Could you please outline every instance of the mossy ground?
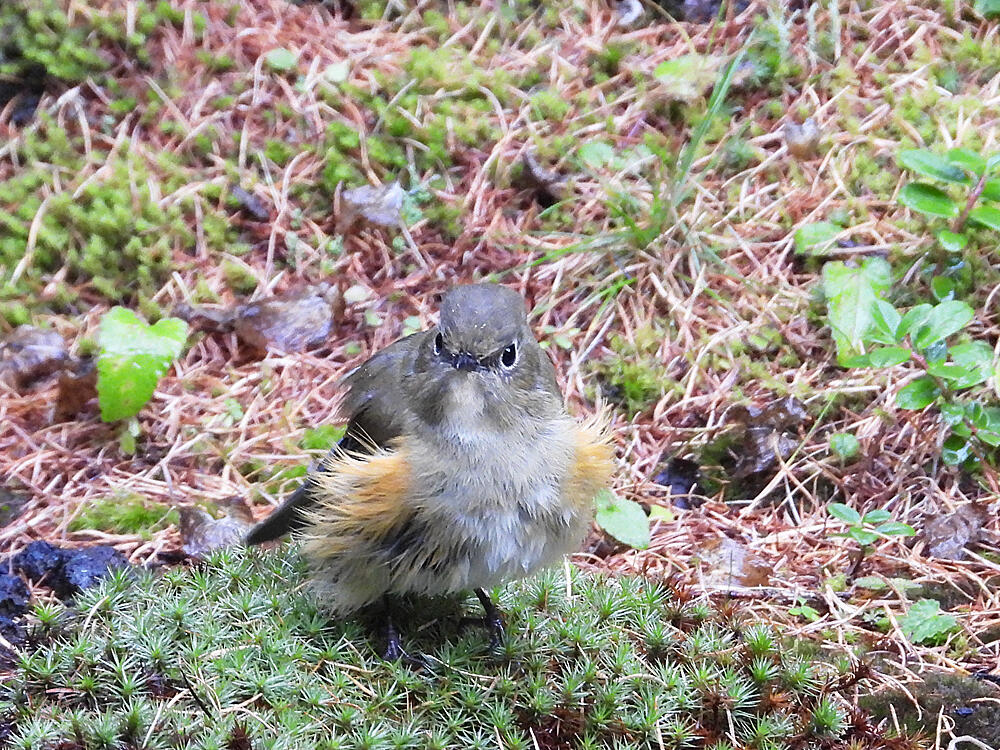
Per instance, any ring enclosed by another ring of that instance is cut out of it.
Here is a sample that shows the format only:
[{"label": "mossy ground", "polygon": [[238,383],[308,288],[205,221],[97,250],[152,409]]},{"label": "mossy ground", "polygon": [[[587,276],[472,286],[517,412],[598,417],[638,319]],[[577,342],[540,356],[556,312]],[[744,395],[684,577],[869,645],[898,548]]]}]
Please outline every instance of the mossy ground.
[{"label": "mossy ground", "polygon": [[480,628],[455,629],[461,602],[416,601],[404,628],[407,648],[422,655],[423,666],[383,662],[359,621],[330,622],[308,593],[295,550],[274,552],[225,551],[194,567],[160,572],[125,572],[86,594],[49,627],[36,650],[21,657],[18,674],[0,695],[0,719],[15,720],[9,748],[73,747],[223,748],[243,731],[250,746],[264,748],[659,748],[663,747],[840,748],[848,737],[873,748],[885,745],[881,735],[853,726],[847,685],[853,685],[851,660],[831,650],[823,659],[803,655],[749,613],[729,604],[721,610],[652,582],[556,571],[499,590],[501,607],[508,612],[506,642],[492,653]]},{"label": "mossy ground", "polygon": [[[68,524],[108,522],[77,507],[133,492],[160,504],[213,503],[237,494],[269,506],[295,485],[320,443],[300,440],[305,431],[336,420],[337,379],[374,351],[435,318],[435,295],[456,282],[495,278],[524,292],[574,411],[588,412],[598,391],[615,398],[616,491],[652,507],[672,502],[659,478],[671,456],[687,459],[710,473],[687,505],[655,520],[650,550],[636,552],[595,538],[576,564],[663,579],[675,574],[710,590],[732,591],[739,564],[709,567],[702,552],[725,539],[766,574],[755,611],[804,639],[844,639],[861,652],[891,652],[886,668],[994,669],[1000,593],[992,545],[1000,532],[996,513],[988,516],[973,554],[960,561],[928,560],[925,539],[880,541],[858,572],[894,582],[879,592],[847,585],[854,545],[833,536],[826,503],[841,500],[863,512],[880,507],[914,527],[998,495],[993,455],[973,474],[942,465],[940,415],[896,408],[894,394],[918,374],[910,364],[879,372],[838,368],[819,283],[822,259],[795,255],[795,230],[822,219],[849,229],[837,258],[889,257],[893,271],[892,301],[903,307],[930,300],[935,276],[955,280],[955,294],[977,310],[966,335],[995,347],[1000,335],[994,294],[999,283],[996,234],[978,229],[962,253],[945,253],[933,237],[940,225],[909,213],[896,199],[907,176],[895,156],[904,147],[998,149],[1000,43],[995,24],[960,4],[931,2],[783,3],[754,0],[714,24],[677,24],[651,11],[636,28],[620,28],[610,2],[358,3],[353,14],[337,14],[321,3],[86,0],[2,3],[3,30],[17,24],[15,57],[4,47],[2,74],[30,77],[47,67],[39,110],[25,125],[0,114],[0,297],[0,334],[25,321],[63,333],[73,355],[92,349],[99,316],[113,303],[126,303],[153,319],[183,303],[225,306],[327,280],[345,292],[329,345],[299,355],[251,357],[231,335],[199,333],[139,417],[141,432],[135,456],[118,451],[115,428],[101,424],[95,409],[54,424],[55,379],[0,393],[0,472],[29,499],[20,517],[0,531],[0,550],[15,551],[34,535],[69,542],[94,539],[93,531]],[[790,447],[754,477],[726,470],[748,446],[733,443],[740,406],[763,408],[790,395],[804,403],[800,421],[773,430]],[[897,624],[913,603],[900,579],[938,580],[970,594],[945,606],[959,625],[945,643],[926,647],[908,642]],[[343,190],[395,180],[407,191],[404,233],[373,226],[341,227]],[[116,543],[141,563],[180,545],[175,527],[153,532],[116,525]],[[815,153],[792,154],[784,128],[812,117],[821,131]],[[744,52],[723,105],[709,113],[708,96],[725,62]],[[527,155],[565,179],[566,193],[554,196],[525,165]],[[830,451],[830,436],[841,431],[859,439],[858,458],[844,463]],[[661,80],[657,68],[686,57],[698,75]],[[236,186],[260,201],[254,211],[233,194]],[[985,384],[971,395],[993,405],[996,394]],[[290,67],[268,63],[270,52],[291,54]]]}]

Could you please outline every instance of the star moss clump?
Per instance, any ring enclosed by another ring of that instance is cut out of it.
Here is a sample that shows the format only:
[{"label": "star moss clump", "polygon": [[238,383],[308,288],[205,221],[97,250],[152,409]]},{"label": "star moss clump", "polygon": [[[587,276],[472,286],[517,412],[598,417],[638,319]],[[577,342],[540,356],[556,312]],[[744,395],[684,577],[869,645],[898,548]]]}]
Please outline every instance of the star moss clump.
[{"label": "star moss clump", "polygon": [[755,623],[730,606],[721,611],[648,581],[550,572],[496,591],[507,614],[507,644],[491,655],[481,628],[458,629],[455,611],[443,616],[439,604],[423,602],[405,625],[406,646],[423,654],[423,667],[382,661],[364,626],[356,621],[330,622],[304,586],[304,568],[295,553],[224,550],[200,565],[161,572],[117,571],[99,587],[84,593],[58,618],[50,610],[34,629],[41,645],[21,656],[0,697],[0,726],[10,726],[6,747],[165,748],[600,748],[847,748],[851,742],[879,747],[874,737],[858,737],[858,722],[839,692],[853,681],[841,669],[798,654],[765,624]]}]

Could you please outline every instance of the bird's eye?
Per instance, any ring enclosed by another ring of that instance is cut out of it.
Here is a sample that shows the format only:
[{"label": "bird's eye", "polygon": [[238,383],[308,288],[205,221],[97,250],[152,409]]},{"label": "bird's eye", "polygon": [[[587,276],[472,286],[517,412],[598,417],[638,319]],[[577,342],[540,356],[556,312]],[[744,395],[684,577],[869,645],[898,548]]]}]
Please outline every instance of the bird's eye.
[{"label": "bird's eye", "polygon": [[440,355],[442,351],[444,346],[443,337],[441,333],[439,333],[435,336],[434,343],[434,355]]},{"label": "bird's eye", "polygon": [[502,351],[501,358],[501,363],[508,368],[513,367],[517,359],[517,352],[516,343],[512,343]]}]

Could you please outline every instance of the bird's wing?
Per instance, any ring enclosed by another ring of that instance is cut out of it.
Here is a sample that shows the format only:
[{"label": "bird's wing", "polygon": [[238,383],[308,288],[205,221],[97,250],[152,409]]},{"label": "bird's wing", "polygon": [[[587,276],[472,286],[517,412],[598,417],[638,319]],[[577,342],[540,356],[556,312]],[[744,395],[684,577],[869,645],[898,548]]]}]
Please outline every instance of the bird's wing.
[{"label": "bird's wing", "polygon": [[[349,421],[344,436],[331,452],[334,456],[345,453],[366,454],[384,446],[402,433],[410,412],[401,388],[402,378],[411,368],[421,338],[427,333],[417,333],[400,340],[381,350],[344,378],[343,383],[347,390],[341,410]],[[257,544],[270,541],[302,527],[305,522],[301,512],[314,504],[315,480],[308,475],[301,485],[270,515],[252,528],[245,538],[246,544]],[[324,471],[325,461],[316,471]]]}]

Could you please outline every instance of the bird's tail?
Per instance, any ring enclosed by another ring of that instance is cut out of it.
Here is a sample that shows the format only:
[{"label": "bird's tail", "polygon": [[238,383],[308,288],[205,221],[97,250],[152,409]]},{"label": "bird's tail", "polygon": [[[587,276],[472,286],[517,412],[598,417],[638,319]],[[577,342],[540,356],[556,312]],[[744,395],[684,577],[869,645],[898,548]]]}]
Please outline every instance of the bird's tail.
[{"label": "bird's tail", "polygon": [[265,519],[254,526],[245,537],[245,544],[254,545],[274,540],[288,533],[298,530],[304,526],[306,522],[301,512],[313,502],[312,492],[315,486],[311,479],[306,479],[301,486],[291,494],[281,506],[274,511]]}]

